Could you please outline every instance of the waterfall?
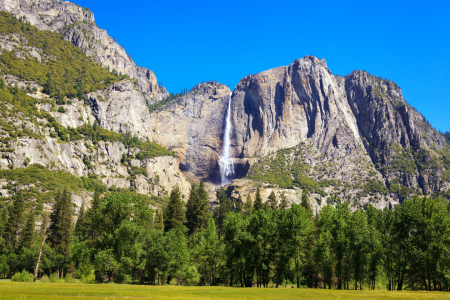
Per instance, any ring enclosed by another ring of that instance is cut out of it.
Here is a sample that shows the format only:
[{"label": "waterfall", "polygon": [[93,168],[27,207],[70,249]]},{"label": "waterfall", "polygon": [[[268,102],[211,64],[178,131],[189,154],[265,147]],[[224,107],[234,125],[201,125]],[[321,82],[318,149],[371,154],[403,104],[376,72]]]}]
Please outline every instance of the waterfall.
[{"label": "waterfall", "polygon": [[234,166],[230,154],[231,132],[232,132],[231,115],[231,99],[232,93],[229,94],[229,100],[226,117],[225,131],[223,141],[223,145],[222,154],[219,160],[219,165],[221,176],[221,184],[223,185],[229,183],[228,179],[234,174]]}]

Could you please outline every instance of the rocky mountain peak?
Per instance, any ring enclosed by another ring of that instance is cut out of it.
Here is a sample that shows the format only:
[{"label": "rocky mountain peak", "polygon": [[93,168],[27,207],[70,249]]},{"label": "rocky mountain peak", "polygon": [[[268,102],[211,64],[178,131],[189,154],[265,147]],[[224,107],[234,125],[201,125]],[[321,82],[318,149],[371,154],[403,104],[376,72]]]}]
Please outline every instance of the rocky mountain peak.
[{"label": "rocky mountain peak", "polygon": [[67,1],[49,0],[4,0],[0,2],[1,7],[15,16],[25,18],[31,25],[35,26],[41,30],[59,31],[72,24],[79,22],[95,23],[94,13],[88,9],[83,8]]},{"label": "rocky mountain peak", "polygon": [[32,25],[42,30],[47,30],[57,32],[63,34],[65,39],[71,42],[82,50],[97,63],[119,74],[126,74],[131,78],[137,80],[137,85],[142,92],[144,92],[148,99],[152,99],[161,100],[169,95],[165,88],[159,86],[156,76],[151,70],[137,66],[122,46],[119,45],[115,39],[111,38],[105,30],[99,28],[95,23],[94,14],[88,9],[83,8],[67,1],[49,0],[4,0],[0,2],[0,10],[4,10],[12,14],[18,18],[23,18]]}]

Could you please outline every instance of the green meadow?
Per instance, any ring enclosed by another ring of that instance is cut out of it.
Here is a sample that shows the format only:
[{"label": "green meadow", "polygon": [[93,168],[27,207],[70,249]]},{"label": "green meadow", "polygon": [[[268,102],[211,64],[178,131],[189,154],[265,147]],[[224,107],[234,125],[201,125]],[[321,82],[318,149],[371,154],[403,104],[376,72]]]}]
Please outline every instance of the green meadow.
[{"label": "green meadow", "polygon": [[22,300],[29,299],[44,299],[48,300],[71,299],[100,299],[104,300],[123,299],[266,299],[270,300],[285,299],[449,299],[448,293],[440,292],[410,291],[378,291],[368,290],[358,291],[313,289],[279,288],[243,288],[221,287],[191,287],[166,285],[168,286],[151,286],[116,284],[109,284],[53,283],[19,283],[3,280],[0,284],[0,299]]}]

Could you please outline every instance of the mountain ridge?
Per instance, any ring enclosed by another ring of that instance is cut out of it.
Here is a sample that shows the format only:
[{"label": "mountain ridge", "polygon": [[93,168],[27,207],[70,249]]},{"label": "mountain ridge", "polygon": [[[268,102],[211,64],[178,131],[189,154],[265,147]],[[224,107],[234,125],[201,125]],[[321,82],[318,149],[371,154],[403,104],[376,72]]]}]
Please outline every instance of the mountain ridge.
[{"label": "mountain ridge", "polygon": [[32,25],[42,30],[54,31],[63,34],[64,38],[78,47],[96,62],[107,68],[114,70],[118,73],[127,74],[133,79],[137,79],[139,89],[147,95],[148,99],[160,100],[168,96],[166,89],[158,84],[155,74],[149,69],[137,66],[122,46],[109,36],[106,30],[99,28],[95,23],[94,14],[89,9],[85,9],[72,3],[67,1],[51,0],[2,0],[0,3],[0,9],[8,12],[28,22]]},{"label": "mountain ridge", "polygon": [[[390,207],[415,194],[449,194],[449,152],[443,135],[435,130],[425,119],[406,102],[397,83],[357,70],[344,77],[334,76],[325,60],[306,55],[286,66],[271,69],[242,78],[232,93],[231,116],[233,131],[231,135],[231,152],[234,158],[236,179],[227,188],[229,194],[236,198],[254,192],[259,185],[263,194],[273,189],[278,193],[287,192],[291,201],[299,203],[301,194],[307,191],[315,201],[313,205],[316,210],[326,205],[349,201],[357,208],[371,203],[378,208]],[[108,36],[103,41],[100,36],[107,33],[96,26],[93,13],[68,2],[45,0],[36,2],[27,0],[15,1],[5,0],[0,5],[3,9],[14,12],[27,31],[32,23],[45,30],[57,32],[96,62],[113,72],[91,79],[101,81],[72,100],[53,92],[49,84],[23,80],[21,71],[12,77],[4,67],[2,75],[10,89],[17,83],[26,99],[34,99],[36,108],[48,114],[42,124],[53,124],[51,130],[42,131],[47,144],[30,136],[9,146],[13,151],[5,155],[1,168],[21,168],[26,160],[66,170],[78,176],[96,175],[109,188],[132,189],[140,193],[163,196],[177,184],[181,185],[184,196],[189,192],[188,179],[196,182],[204,180],[217,185],[220,175],[218,162],[223,146],[224,122],[231,88],[215,81],[200,83],[188,92],[170,100],[167,91],[156,83],[156,78],[142,74],[123,49]],[[129,149],[125,139],[94,141],[89,126],[117,134],[127,134],[140,140],[161,145],[175,153],[177,158],[155,158],[150,161],[142,160],[144,149]],[[19,61],[37,61],[46,65],[54,58],[44,49],[26,46],[26,41],[19,31],[13,35],[3,35],[2,52]],[[118,76],[118,71],[128,72],[131,80]],[[76,142],[78,133],[84,138],[84,147]],[[150,109],[157,99],[165,104]],[[47,158],[39,157],[39,149],[44,149]],[[118,54],[106,55],[112,46]],[[21,144],[27,144],[31,148],[24,153]],[[10,112],[15,106],[14,102],[7,105]],[[84,86],[76,83],[79,90]]]}]

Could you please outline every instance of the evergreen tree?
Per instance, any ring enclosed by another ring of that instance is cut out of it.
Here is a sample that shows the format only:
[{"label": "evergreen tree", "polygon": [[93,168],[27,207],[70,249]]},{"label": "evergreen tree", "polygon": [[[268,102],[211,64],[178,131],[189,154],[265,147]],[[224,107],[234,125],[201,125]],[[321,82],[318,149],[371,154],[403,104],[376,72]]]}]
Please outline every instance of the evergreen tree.
[{"label": "evergreen tree", "polygon": [[244,207],[244,212],[246,216],[251,216],[251,215],[253,211],[253,205],[252,200],[250,196],[251,195],[247,195],[246,200]]},{"label": "evergreen tree", "polygon": [[188,228],[189,234],[192,234],[197,224],[196,215],[196,207],[198,204],[197,187],[195,183],[191,184],[191,189],[190,194],[188,200],[186,204],[186,227]]},{"label": "evergreen tree", "polygon": [[54,91],[54,87],[53,76],[51,72],[48,72],[47,75],[47,81],[45,85],[44,86],[44,92],[52,96]]},{"label": "evergreen tree", "polygon": [[35,221],[34,212],[32,211],[30,212],[29,212],[25,226],[22,231],[21,233],[20,248],[24,247],[29,249],[33,246],[35,238]]},{"label": "evergreen tree", "polygon": [[0,81],[0,89],[3,90],[5,89],[5,82],[3,78],[1,78]]},{"label": "evergreen tree", "polygon": [[306,190],[303,190],[301,200],[301,206],[305,208],[305,210],[309,213],[310,217],[313,217],[313,212],[308,195]]},{"label": "evergreen tree", "polygon": [[239,196],[235,203],[235,211],[236,213],[240,213],[243,212],[244,207],[244,203],[243,203],[241,195],[239,195]]},{"label": "evergreen tree", "polygon": [[[69,73],[67,69],[65,69],[64,77],[66,85],[67,84],[69,84],[69,80],[70,76],[69,78]],[[108,79],[109,81],[109,76],[107,77]]]},{"label": "evergreen tree", "polygon": [[158,230],[164,231],[164,220],[163,211],[162,209],[158,209],[156,213],[155,219],[154,228]]},{"label": "evergreen tree", "polygon": [[164,224],[164,230],[167,231],[176,228],[181,224],[186,223],[186,219],[184,205],[181,198],[181,191],[177,185],[171,192],[169,199],[169,202],[167,208],[167,213],[166,218]]},{"label": "evergreen tree", "polygon": [[84,75],[80,73],[79,78],[78,76],[77,84],[76,88],[78,92],[78,99],[80,100],[84,99],[84,95],[85,93],[84,88],[85,90],[84,84],[85,86],[85,81],[83,76]]},{"label": "evergreen tree", "polygon": [[198,227],[199,230],[206,229],[208,226],[209,219],[211,218],[211,214],[209,208],[209,196],[205,188],[204,182],[202,181],[201,181],[197,191],[198,204],[196,212],[197,213]]},{"label": "evergreen tree", "polygon": [[268,201],[268,205],[271,210],[277,210],[278,204],[275,193],[274,192],[273,190],[269,196]]},{"label": "evergreen tree", "polygon": [[88,215],[85,209],[84,203],[83,203],[80,209],[79,216],[76,223],[74,233],[75,236],[82,240],[85,236],[86,234],[89,230],[88,224],[87,223]]},{"label": "evergreen tree", "polygon": [[70,255],[71,242],[72,232],[72,215],[73,211],[72,206],[71,196],[66,187],[63,192],[59,191],[55,198],[55,201],[51,218],[50,233],[49,240],[56,253],[62,255],[66,260]]},{"label": "evergreen tree", "polygon": [[204,183],[202,180],[199,186],[196,186],[194,183],[192,186],[189,198],[186,207],[186,215],[187,223],[186,225],[188,229],[190,234],[201,230],[207,228],[208,220],[210,216],[209,211],[209,205],[208,207],[209,199],[208,194],[205,189]]},{"label": "evergreen tree", "polygon": [[87,231],[86,236],[92,243],[97,240],[100,235],[99,229],[101,224],[99,224],[99,209],[102,202],[101,193],[99,188],[96,188],[91,202],[91,206],[86,213],[88,215],[84,219],[84,227]]},{"label": "evergreen tree", "polygon": [[258,186],[256,193],[255,201],[253,206],[253,210],[255,211],[262,210],[264,208],[262,200],[260,193],[260,190]]},{"label": "evergreen tree", "polygon": [[232,205],[231,201],[226,194],[226,193],[222,186],[218,191],[217,194],[217,202],[215,202],[219,205],[215,208],[214,215],[219,233],[220,237],[223,233],[224,227],[224,223],[227,213],[231,212],[232,210]]},{"label": "evergreen tree", "polygon": [[286,196],[284,190],[280,196],[280,198],[279,209],[282,210],[287,209],[289,205],[289,202]]},{"label": "evergreen tree", "polygon": [[6,233],[8,221],[8,216],[7,211],[8,210],[4,209],[0,212],[0,254],[4,252],[5,245],[6,241]]},{"label": "evergreen tree", "polygon": [[9,214],[7,230],[8,234],[8,242],[14,252],[18,246],[18,235],[23,223],[24,223],[23,216],[25,205],[22,193],[19,193],[15,195],[13,202],[13,206],[11,209]]}]

